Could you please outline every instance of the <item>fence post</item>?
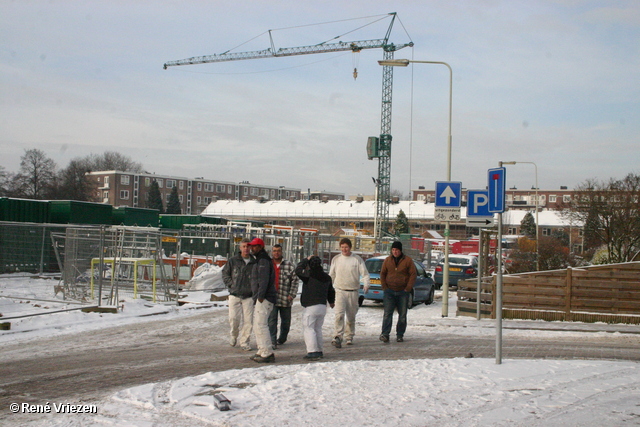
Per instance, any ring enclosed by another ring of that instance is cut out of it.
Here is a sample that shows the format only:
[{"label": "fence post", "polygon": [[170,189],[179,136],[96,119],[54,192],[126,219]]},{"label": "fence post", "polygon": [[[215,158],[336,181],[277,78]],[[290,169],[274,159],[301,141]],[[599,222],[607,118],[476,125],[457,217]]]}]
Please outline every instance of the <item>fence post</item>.
[{"label": "fence post", "polygon": [[572,288],[573,284],[572,275],[572,268],[567,266],[566,273],[566,281],[565,300],[566,298],[565,305],[565,321],[572,321]]}]

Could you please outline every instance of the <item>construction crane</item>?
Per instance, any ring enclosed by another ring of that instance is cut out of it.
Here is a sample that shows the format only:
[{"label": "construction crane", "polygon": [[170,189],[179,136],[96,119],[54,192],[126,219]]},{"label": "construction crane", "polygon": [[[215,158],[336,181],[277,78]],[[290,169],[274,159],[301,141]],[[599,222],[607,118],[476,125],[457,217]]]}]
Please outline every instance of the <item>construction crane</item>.
[{"label": "construction crane", "polygon": [[[164,69],[175,66],[191,65],[242,60],[282,57],[313,54],[346,51],[359,52],[365,49],[383,49],[384,55],[384,60],[391,60],[394,56],[394,52],[403,48],[413,46],[413,42],[397,45],[388,42],[397,13],[389,13],[391,21],[384,38],[371,40],[330,43],[321,43],[316,45],[282,48],[276,48],[271,35],[271,29],[269,32],[271,47],[265,50],[234,53],[226,52],[218,54],[194,57],[179,60],[169,61],[164,64]],[[376,183],[376,206],[374,234],[377,240],[387,233],[389,222],[390,187],[391,145],[392,89],[393,79],[393,67],[384,65],[383,69],[381,126],[380,137],[368,138],[367,149],[369,159],[378,158],[378,177]],[[354,78],[358,71],[354,69]]]}]

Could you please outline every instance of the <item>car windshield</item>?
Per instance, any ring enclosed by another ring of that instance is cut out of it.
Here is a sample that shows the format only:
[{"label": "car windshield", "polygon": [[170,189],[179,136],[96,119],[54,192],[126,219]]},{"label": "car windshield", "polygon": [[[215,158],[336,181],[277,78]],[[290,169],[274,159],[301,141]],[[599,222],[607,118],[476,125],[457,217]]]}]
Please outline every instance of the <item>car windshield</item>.
[{"label": "car windshield", "polygon": [[466,265],[470,265],[471,263],[470,259],[466,258],[456,257],[450,257],[449,259],[449,263],[451,264]]},{"label": "car windshield", "polygon": [[365,267],[366,265],[367,271],[371,274],[379,274],[381,270],[382,265],[384,261],[383,259],[370,259],[365,262]]}]

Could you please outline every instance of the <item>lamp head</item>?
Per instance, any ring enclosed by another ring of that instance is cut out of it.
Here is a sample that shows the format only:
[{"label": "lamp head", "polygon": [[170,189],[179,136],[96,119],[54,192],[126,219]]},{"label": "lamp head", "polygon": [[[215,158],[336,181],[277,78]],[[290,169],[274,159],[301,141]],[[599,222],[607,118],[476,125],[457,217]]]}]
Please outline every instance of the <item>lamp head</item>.
[{"label": "lamp head", "polygon": [[379,65],[384,66],[398,66],[407,67],[410,62],[410,60],[406,59],[393,59],[389,60],[382,60],[378,61]]}]

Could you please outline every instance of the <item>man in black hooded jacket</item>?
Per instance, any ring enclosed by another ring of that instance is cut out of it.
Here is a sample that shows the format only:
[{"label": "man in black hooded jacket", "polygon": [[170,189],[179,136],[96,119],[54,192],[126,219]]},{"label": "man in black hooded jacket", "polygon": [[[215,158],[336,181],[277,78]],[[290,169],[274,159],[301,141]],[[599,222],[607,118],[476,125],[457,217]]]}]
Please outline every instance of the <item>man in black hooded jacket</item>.
[{"label": "man in black hooded jacket", "polygon": [[335,291],[333,287],[331,278],[323,269],[321,259],[316,256],[312,256],[302,260],[297,266],[295,271],[298,276],[303,282],[302,292],[300,301],[302,306],[304,307],[302,319],[304,340],[307,350],[307,355],[303,357],[308,360],[317,360],[323,357],[323,341],[322,330],[328,302],[333,309],[335,301]]}]

